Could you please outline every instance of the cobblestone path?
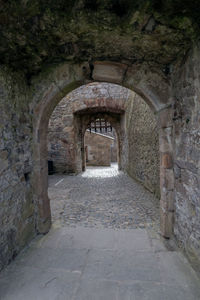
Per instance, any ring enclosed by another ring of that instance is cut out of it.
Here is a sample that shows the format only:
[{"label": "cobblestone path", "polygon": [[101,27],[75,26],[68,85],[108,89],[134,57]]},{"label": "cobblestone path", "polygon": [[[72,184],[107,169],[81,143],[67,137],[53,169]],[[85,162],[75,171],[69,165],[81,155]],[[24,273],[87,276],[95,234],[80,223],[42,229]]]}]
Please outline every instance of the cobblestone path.
[{"label": "cobblestone path", "polygon": [[1,274],[0,281],[0,300],[133,300],[200,300],[200,280],[185,258],[179,251],[170,249],[165,244],[154,229],[159,227],[158,216],[159,205],[157,199],[140,185],[114,167],[110,168],[90,168],[83,174],[76,176],[50,176],[49,189],[53,218],[53,226],[47,235],[38,235],[16,258]]},{"label": "cobblestone path", "polygon": [[57,175],[53,175],[49,177],[49,196],[51,200],[51,209],[53,222],[59,225],[68,225],[72,226],[79,225],[87,227],[106,228],[120,228],[125,229],[146,228],[155,228],[157,232],[159,229],[159,200],[142,186],[127,175],[117,170],[117,165],[113,164],[111,168],[101,167],[90,167],[83,173],[77,176]]}]

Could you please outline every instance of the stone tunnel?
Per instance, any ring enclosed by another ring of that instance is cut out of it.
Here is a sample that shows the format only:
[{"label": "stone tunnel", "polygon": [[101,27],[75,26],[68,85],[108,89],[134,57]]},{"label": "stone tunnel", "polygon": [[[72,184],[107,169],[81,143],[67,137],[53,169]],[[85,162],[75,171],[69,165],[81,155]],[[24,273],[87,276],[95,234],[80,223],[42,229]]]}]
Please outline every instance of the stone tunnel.
[{"label": "stone tunnel", "polygon": [[[187,1],[131,1],[127,0],[117,1],[110,0],[96,1],[85,0],[69,1],[60,0],[44,2],[39,0],[27,1],[2,1],[0,13],[1,46],[0,51],[0,106],[1,110],[0,127],[1,142],[0,151],[0,269],[11,266],[32,241],[52,230],[52,214],[48,192],[48,160],[52,158],[59,174],[73,174],[74,179],[85,171],[84,135],[91,117],[97,115],[108,121],[116,131],[118,151],[118,166],[120,171],[140,183],[156,200],[159,205],[160,238],[170,245],[173,244],[183,254],[198,273],[200,269],[200,74],[200,54],[199,35],[200,17],[198,0],[191,4]],[[19,299],[29,299],[25,296]]]}]

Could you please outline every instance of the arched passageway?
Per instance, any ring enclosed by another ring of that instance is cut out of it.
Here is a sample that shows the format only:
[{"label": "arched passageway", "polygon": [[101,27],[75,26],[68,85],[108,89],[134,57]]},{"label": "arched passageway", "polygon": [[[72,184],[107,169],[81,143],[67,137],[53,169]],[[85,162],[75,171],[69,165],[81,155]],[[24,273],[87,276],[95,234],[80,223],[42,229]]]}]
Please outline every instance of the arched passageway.
[{"label": "arched passageway", "polygon": [[[140,71],[140,77],[138,77],[138,70],[133,70],[129,67],[118,63],[94,63],[92,79],[103,81],[117,83],[135,90],[143,97],[158,116],[158,120],[160,129],[161,176],[161,230],[163,235],[168,237],[172,234],[173,228],[173,210],[169,207],[168,202],[173,202],[173,188],[171,182],[173,179],[172,146],[171,138],[170,109],[169,87],[166,81],[161,78],[156,74],[154,79],[151,72],[151,79],[148,79],[148,75],[147,71]],[[47,138],[47,129],[49,118],[56,104],[61,100],[62,92],[57,93],[55,86],[50,94],[45,94],[48,96],[41,100],[36,109],[37,115],[35,126],[35,147],[34,153],[37,158],[35,166],[35,176],[38,192],[38,228],[39,232],[46,232],[49,228],[51,219],[49,201],[47,193],[47,167],[46,163],[47,157],[47,148],[46,144]],[[75,82],[70,83],[68,76],[65,72],[66,80],[68,81],[67,85],[63,88],[63,92],[72,90],[76,84]],[[80,79],[76,81],[78,86],[83,81],[86,67],[84,65],[81,75],[79,69],[75,71]],[[100,101],[94,104],[97,107],[106,107],[105,103]],[[116,103],[113,107],[119,107],[119,103]],[[87,107],[87,103],[83,103],[83,107]],[[171,195],[166,199],[166,193],[168,196],[170,191]],[[134,85],[134,76],[136,76]],[[158,79],[160,79],[160,84],[158,83]],[[169,127],[169,131],[165,129]]]},{"label": "arched passageway", "polygon": [[[76,297],[88,299],[92,295],[100,294],[104,298],[108,296],[112,299],[130,297],[139,290],[140,297],[151,291],[151,298],[167,296],[180,298],[180,291],[184,291],[181,295],[182,299],[188,299],[188,295],[195,300],[199,298],[199,283],[192,270],[179,253],[168,251],[160,241],[154,237],[148,235],[145,229],[126,231],[107,229],[89,229],[59,228],[54,226],[49,234],[32,244],[32,252],[23,253],[16,265],[12,265],[4,279],[0,280],[0,284],[3,294],[11,298],[21,297],[20,293],[30,298],[30,288],[34,290],[33,300],[35,297],[35,284],[40,296],[45,297],[49,291],[54,298],[64,294],[71,298]],[[38,233],[45,233],[49,230],[51,223],[50,205],[47,193],[47,131],[49,118],[55,106],[67,92],[80,85],[80,83],[69,85],[61,91],[54,86],[46,94],[34,111],[34,165],[33,184],[36,207],[37,229]],[[172,108],[170,103],[157,102],[154,93],[148,89],[148,94],[152,96],[149,101],[158,117],[160,134],[161,178],[161,228],[163,236],[168,237],[172,235],[174,210],[173,205],[174,178],[173,174],[172,145]],[[55,282],[62,283],[62,287],[58,291],[55,287]],[[119,226],[128,221],[125,217]],[[41,281],[44,287],[41,292]],[[184,282],[188,282],[187,289]],[[53,288],[48,287],[53,283]],[[98,108],[103,106],[99,103]],[[96,80],[99,78],[96,73]],[[137,280],[137,287],[134,285]]]},{"label": "arched passageway", "polygon": [[[52,112],[61,99],[78,87],[93,82],[110,82],[126,87],[140,95],[153,110],[158,119],[160,147],[161,232],[164,237],[174,237],[187,254],[195,263],[200,261],[200,167],[199,163],[200,81],[199,8],[199,4],[197,0],[191,4],[187,1],[149,1],[110,0],[102,1],[79,0],[69,1],[68,5],[62,0],[45,2],[38,0],[34,1],[2,1],[1,20],[1,28],[0,109],[1,113],[0,124],[1,143],[0,148],[0,183],[1,187],[0,202],[0,269],[7,265],[38,233],[47,233],[51,225],[51,218],[47,187],[47,133],[48,121]],[[184,281],[176,281],[176,264],[172,256],[178,256],[178,266],[182,265],[180,255],[167,252],[166,256],[158,253],[160,260],[170,266],[171,273],[161,267],[153,273],[160,275],[153,287],[163,287],[160,299],[174,285],[174,289],[168,298],[199,298],[199,294],[193,295],[189,278],[184,277]],[[59,266],[71,264],[68,258],[59,265],[59,259],[63,253],[55,250],[55,255],[59,253],[56,260]],[[52,279],[50,270],[50,275],[42,273],[43,279],[48,277],[45,287],[54,281],[58,274]],[[40,267],[33,276],[27,271],[27,279],[38,278]],[[167,275],[174,279],[170,281],[159,280]],[[7,285],[3,279],[1,283],[5,292]],[[14,290],[14,298],[17,298],[19,287]],[[144,279],[153,278],[152,273],[142,272],[149,275]],[[171,258],[171,263],[165,261],[167,255]],[[155,266],[159,266],[159,262],[152,259]],[[176,295],[179,290],[183,290],[183,295]],[[147,244],[142,246],[151,249],[152,245]],[[19,271],[12,275],[18,279]],[[118,262],[122,258],[115,253]],[[123,277],[115,277],[119,282]],[[84,269],[76,268],[80,273]],[[113,273],[107,268],[107,274]],[[125,293],[120,292],[118,298]],[[25,273],[22,266],[21,274]],[[134,270],[137,266],[131,265]],[[129,291],[127,298],[131,297]]]},{"label": "arched passageway", "polygon": [[[119,168],[128,174],[130,165],[141,173],[135,175],[138,181],[142,181],[140,175],[144,174],[153,177],[155,173],[145,167],[152,164],[152,168],[159,169],[158,152],[158,142],[157,121],[143,100],[134,93],[127,89],[114,84],[96,82],[82,86],[63,98],[54,111],[50,119],[48,132],[49,156],[55,164],[55,174],[49,177],[49,197],[51,201],[51,210],[53,223],[65,225],[76,225],[112,228],[145,228],[156,227],[158,233],[159,215],[159,200],[137,183],[121,172],[118,172],[115,165],[105,168],[101,166],[110,165],[109,159],[105,156],[110,154],[110,137],[105,135],[107,131],[115,128],[118,139],[118,158]],[[95,167],[89,168],[82,174],[85,169],[85,141],[84,137],[87,133],[87,140],[94,139],[93,143],[100,143],[93,151],[94,156],[98,156],[98,152],[102,152],[99,157],[93,158],[92,162]],[[143,152],[143,157],[147,151],[149,157],[142,159],[138,156],[136,144],[140,146],[140,142],[142,147],[138,149]],[[132,166],[131,152],[135,152],[136,159],[140,162]],[[135,142],[130,139],[136,135],[130,128],[134,128],[140,131]],[[156,184],[154,188],[159,189],[159,175]],[[104,148],[105,144],[109,147],[107,153]],[[143,180],[143,184],[148,188],[147,181]],[[141,118],[145,125],[138,124]],[[73,144],[74,146],[74,154],[71,153]],[[70,176],[78,173],[82,175],[76,176]],[[154,156],[157,163],[153,164]],[[151,137],[155,134],[155,140]],[[137,106],[137,113],[134,112]],[[153,148],[151,143],[155,144]],[[130,171],[130,175],[134,176]]]},{"label": "arched passageway", "polygon": [[109,123],[111,127],[116,129],[115,130],[117,137],[117,154],[118,160],[117,158],[119,169],[123,168],[122,164],[123,164],[121,157],[122,157],[122,151],[124,139],[125,129],[123,126],[124,111],[123,110],[116,112],[116,110],[113,114],[113,110],[108,107],[104,108],[103,107],[98,111],[100,112],[96,112],[96,108],[89,109],[84,110],[80,110],[76,112],[75,117],[76,126],[78,127],[77,129],[78,133],[79,131],[77,144],[80,144],[81,151],[82,171],[85,171],[86,167],[85,156],[86,156],[85,149],[85,139],[86,131],[92,122],[94,122],[99,118]]},{"label": "arched passageway", "polygon": [[49,177],[49,182],[48,195],[50,199],[53,226],[62,227],[77,227],[113,229],[113,230],[120,229],[144,229],[153,234],[158,238],[160,231],[159,208],[160,208],[159,201],[152,193],[147,190],[138,182],[130,177],[122,171],[119,171],[117,164],[112,164],[108,167],[102,166],[88,166],[85,171],[75,176],[71,176],[64,174],[54,174]]}]

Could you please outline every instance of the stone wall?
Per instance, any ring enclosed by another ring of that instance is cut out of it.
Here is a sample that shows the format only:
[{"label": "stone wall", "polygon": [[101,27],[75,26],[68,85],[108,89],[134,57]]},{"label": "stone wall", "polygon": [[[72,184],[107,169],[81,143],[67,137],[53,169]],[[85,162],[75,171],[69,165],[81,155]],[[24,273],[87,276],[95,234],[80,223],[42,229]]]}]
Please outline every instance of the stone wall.
[{"label": "stone wall", "polygon": [[[49,122],[49,159],[53,160],[55,172],[66,173],[77,172],[77,153],[75,150],[75,119],[73,113],[81,108],[84,102],[88,107],[92,107],[96,103],[100,102],[104,103],[111,98],[115,98],[116,107],[124,102],[123,106],[125,111],[125,117],[120,126],[124,131],[121,153],[122,169],[139,181],[147,188],[159,197],[159,148],[157,123],[154,115],[149,107],[140,96],[122,87],[106,83],[96,83],[83,87],[79,88],[68,95],[60,102],[54,111]],[[92,102],[94,98],[96,102]]]},{"label": "stone wall", "polygon": [[93,132],[89,133],[91,132],[86,131],[85,136],[85,146],[87,150],[86,151],[86,165],[91,166],[110,166],[111,162],[111,146],[113,143],[114,138],[105,135]]},{"label": "stone wall", "polygon": [[31,182],[32,160],[32,149],[31,145],[32,141],[32,119],[27,100],[27,88],[23,83],[25,79],[16,74],[9,76],[9,72],[5,70],[0,72],[0,111],[1,115],[0,122],[0,206],[0,269],[11,261],[17,254],[33,237],[35,233],[35,217],[34,215],[35,209],[33,201],[33,192]]},{"label": "stone wall", "polygon": [[[45,233],[50,227],[50,215],[48,209],[46,159],[46,121],[55,106],[67,93],[81,83],[73,84],[73,82],[82,80],[82,69],[72,66],[68,68],[66,64],[59,67],[39,75],[27,83],[27,78],[22,77],[18,74],[8,75],[11,71],[1,70],[0,81],[0,109],[1,113],[0,124],[0,135],[1,139],[0,150],[0,182],[1,186],[0,201],[1,208],[0,213],[0,256],[1,266],[6,265],[33,236],[37,231]],[[170,171],[171,186],[174,190],[175,205],[171,210],[175,211],[174,232],[176,237],[187,251],[188,255],[200,258],[199,244],[200,236],[199,185],[200,171],[199,160],[200,155],[199,142],[200,80],[199,76],[200,62],[199,48],[195,48],[194,52],[190,52],[188,58],[175,67],[173,77],[169,79],[174,93],[168,92],[166,81],[159,81],[161,70],[157,73],[145,68],[140,70],[140,65],[133,65],[128,72],[123,73],[119,80],[112,77],[117,64],[111,71],[111,81],[122,83],[139,88],[154,102],[157,110],[161,110],[174,100],[175,104],[174,111],[174,126],[171,135],[174,139],[173,149],[174,159],[171,164]],[[94,103],[90,98],[85,102],[81,102],[81,109],[86,108],[88,102]],[[95,80],[99,80],[97,68],[95,74]],[[174,162],[175,180],[173,183],[173,164]],[[109,73],[102,69],[102,76]],[[106,105],[113,100],[108,98]],[[37,223],[34,217],[38,212]],[[99,106],[103,105],[103,96]],[[165,177],[165,183],[170,178]],[[170,72],[174,69],[170,65]],[[34,167],[34,179],[32,171]],[[110,64],[105,64],[109,68]],[[129,76],[124,79],[124,75]],[[65,118],[67,123],[69,118]],[[33,158],[33,148],[35,153]],[[154,94],[155,90],[159,92]],[[73,151],[70,155],[74,155]]]},{"label": "stone wall", "polygon": [[[78,159],[77,140],[77,130],[80,131],[77,127],[77,117],[73,114],[80,110],[95,108],[98,109],[98,106],[112,110],[125,109],[125,104],[129,94],[129,90],[121,86],[107,83],[93,83],[81,87],[66,95],[56,107],[53,112],[49,121],[48,134],[48,159],[53,161],[54,167],[54,171],[60,173],[77,173],[81,171],[79,157]],[[114,151],[113,158],[116,162],[116,151]]]},{"label": "stone wall", "polygon": [[115,131],[114,130],[113,137],[114,137],[113,144],[111,146],[111,162],[116,163],[118,162],[118,150],[117,141],[118,143],[117,138],[117,136]]},{"label": "stone wall", "polygon": [[75,158],[74,133],[74,123],[73,114],[68,111],[68,102],[64,105],[58,105],[53,113],[49,122],[48,139],[48,159],[53,161],[54,167],[54,172],[59,173],[72,173],[76,172]]},{"label": "stone wall", "polygon": [[148,189],[154,193],[159,197],[160,192],[159,175],[159,145],[158,132],[157,121],[155,116],[149,107],[140,96],[131,93],[130,95],[126,112],[126,122],[127,140],[128,154],[126,166],[128,174],[139,181]]},{"label": "stone wall", "polygon": [[200,48],[196,47],[193,52],[190,52],[186,62],[185,60],[179,72],[174,72],[173,82],[174,98],[174,138],[175,136],[174,144],[175,148],[174,155],[175,191],[175,224],[174,231],[175,235],[190,257],[198,257],[200,260],[200,72]]}]

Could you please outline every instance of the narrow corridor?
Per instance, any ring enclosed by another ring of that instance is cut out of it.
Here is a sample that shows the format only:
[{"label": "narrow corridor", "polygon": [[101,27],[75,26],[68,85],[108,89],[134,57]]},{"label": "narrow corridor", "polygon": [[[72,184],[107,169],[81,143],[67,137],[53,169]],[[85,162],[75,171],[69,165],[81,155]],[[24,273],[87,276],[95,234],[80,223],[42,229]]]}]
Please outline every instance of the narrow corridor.
[{"label": "narrow corridor", "polygon": [[53,224],[49,233],[43,236],[39,235],[31,243],[1,274],[0,281],[0,300],[7,300],[155,300],[200,300],[200,282],[196,274],[182,254],[176,250],[166,248],[159,236],[159,204],[157,199],[139,184],[120,171],[113,164],[112,168],[88,168],[86,172],[77,176],[55,175],[50,176],[49,183],[49,195],[51,199],[51,205]]}]

